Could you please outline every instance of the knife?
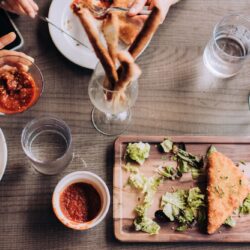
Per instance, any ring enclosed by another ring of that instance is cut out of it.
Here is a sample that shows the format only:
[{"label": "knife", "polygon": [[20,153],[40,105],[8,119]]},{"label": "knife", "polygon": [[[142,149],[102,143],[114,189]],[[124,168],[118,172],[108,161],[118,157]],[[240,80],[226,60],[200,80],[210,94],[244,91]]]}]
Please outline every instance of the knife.
[{"label": "knife", "polygon": [[63,29],[61,28],[50,20],[48,17],[46,17],[38,15],[38,18],[43,21],[49,24],[54,27],[60,31],[64,34],[66,35],[79,44],[89,49],[86,45],[74,37]]}]

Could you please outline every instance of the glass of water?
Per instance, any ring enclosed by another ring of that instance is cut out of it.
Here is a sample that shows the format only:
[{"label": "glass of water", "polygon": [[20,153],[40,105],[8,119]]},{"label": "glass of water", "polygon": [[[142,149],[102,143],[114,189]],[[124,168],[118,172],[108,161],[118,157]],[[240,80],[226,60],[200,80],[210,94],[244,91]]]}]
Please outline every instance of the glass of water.
[{"label": "glass of water", "polygon": [[39,172],[46,175],[54,175],[59,173],[65,169],[71,161],[73,156],[72,147],[72,140],[71,133],[70,129],[65,122],[55,117],[50,116],[46,116],[35,119],[29,122],[25,127],[22,132],[21,141],[22,147],[26,155],[31,162],[33,167]]},{"label": "glass of water", "polygon": [[250,52],[250,19],[241,15],[237,14],[233,14],[225,17],[215,26],[212,39],[208,43],[205,49],[203,56],[204,63],[210,72],[216,76],[222,78],[226,78],[231,77],[235,75],[239,72],[242,67],[244,62],[248,56]]},{"label": "glass of water", "polygon": [[94,106],[92,113],[92,122],[94,126],[100,133],[111,136],[118,135],[124,132],[128,127],[131,121],[131,108],[134,104],[137,98],[138,94],[138,81],[132,81],[122,93],[118,91],[111,91],[107,89],[102,85],[105,80],[105,73],[100,63],[99,63],[96,68],[89,83],[88,92],[91,101]]}]

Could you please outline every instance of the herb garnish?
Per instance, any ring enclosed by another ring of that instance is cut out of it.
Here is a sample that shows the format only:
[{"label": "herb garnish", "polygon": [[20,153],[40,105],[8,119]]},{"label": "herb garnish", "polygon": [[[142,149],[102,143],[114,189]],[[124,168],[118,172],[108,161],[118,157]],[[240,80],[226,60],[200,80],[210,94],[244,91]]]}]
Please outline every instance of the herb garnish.
[{"label": "herb garnish", "polygon": [[204,162],[202,157],[200,158],[184,150],[185,149],[185,145],[181,144],[179,146],[168,139],[166,139],[160,144],[162,148],[162,150],[166,153],[171,153],[172,155],[171,159],[175,161],[177,161],[177,174],[180,178],[181,177],[183,173],[187,173],[191,172],[192,174],[193,179],[197,179],[202,172],[203,171],[197,171],[198,168],[199,170],[203,168]]},{"label": "herb garnish", "polygon": [[179,223],[179,225],[176,229],[176,231],[182,232],[189,228],[195,221],[202,220],[206,219],[205,213],[201,213],[202,209],[206,207],[205,200],[205,196],[198,187],[196,187],[189,190],[178,190],[172,193],[167,192],[162,196],[161,205],[163,212],[167,217],[171,221],[175,221]]}]

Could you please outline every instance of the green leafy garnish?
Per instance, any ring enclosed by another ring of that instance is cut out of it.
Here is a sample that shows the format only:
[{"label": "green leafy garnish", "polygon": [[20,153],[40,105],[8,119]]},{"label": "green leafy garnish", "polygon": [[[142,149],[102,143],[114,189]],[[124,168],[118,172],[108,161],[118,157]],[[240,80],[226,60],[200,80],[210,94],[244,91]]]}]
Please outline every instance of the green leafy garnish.
[{"label": "green leafy garnish", "polygon": [[159,232],[160,226],[149,218],[147,216],[147,212],[153,202],[154,196],[162,180],[162,177],[154,176],[148,178],[143,175],[144,174],[136,173],[131,173],[129,177],[128,182],[132,187],[140,191],[141,194],[143,194],[143,198],[141,202],[135,207],[135,211],[138,215],[134,222],[137,231],[142,231],[146,232],[150,234],[155,234]]},{"label": "green leafy garnish", "polygon": [[174,221],[176,217],[181,213],[179,212],[185,208],[185,191],[183,190],[178,190],[177,192],[171,193],[168,192],[163,195],[161,201],[161,206],[165,215],[171,220],[169,221]]},{"label": "green leafy garnish", "polygon": [[140,190],[138,191],[143,191],[145,188],[145,184],[146,186],[147,179],[143,174],[137,173],[134,173],[130,174],[130,175],[128,179],[128,183],[133,187],[136,189]]},{"label": "green leafy garnish", "polygon": [[231,226],[229,227],[234,227],[236,224],[236,222],[231,216],[229,217],[225,220],[224,225]]},{"label": "green leafy garnish", "polygon": [[249,193],[246,199],[245,199],[243,203],[240,207],[239,209],[239,213],[244,214],[249,214],[250,212],[250,195]]},{"label": "green leafy garnish", "polygon": [[162,176],[167,179],[170,179],[174,180],[176,176],[176,172],[174,168],[171,166],[159,166],[157,170],[158,174],[161,176]]},{"label": "green leafy garnish", "polygon": [[167,139],[166,139],[160,144],[164,152],[167,153],[171,152],[173,148],[173,142],[171,140]]},{"label": "green leafy garnish", "polygon": [[201,169],[191,168],[191,172],[192,178],[193,180],[197,179],[204,173],[203,169]]},{"label": "green leafy garnish", "polygon": [[188,162],[181,160],[180,162],[179,160],[178,170],[180,174],[181,172],[181,174],[190,172],[191,167],[189,166]]},{"label": "green leafy garnish", "polygon": [[200,158],[178,147],[178,145],[173,143],[170,139],[166,139],[160,144],[164,152],[173,154],[172,159],[173,160],[177,161],[177,172],[179,177],[181,177],[183,173],[187,173],[191,172],[193,178],[198,178],[199,174],[201,174],[201,172],[199,171],[195,171],[195,169],[200,169],[202,168],[204,164],[203,162],[203,158],[200,159]]},{"label": "green leafy garnish", "polygon": [[206,213],[200,213],[199,211],[206,206],[205,203],[205,195],[201,193],[201,190],[197,187],[186,190],[179,190],[175,192],[171,193],[167,192],[162,197],[161,203],[161,207],[163,210],[164,214],[168,217],[170,221],[176,221],[180,223],[180,227],[179,227],[178,231],[186,229],[196,220],[202,220],[201,216],[204,217]]},{"label": "green leafy garnish", "polygon": [[217,149],[212,145],[211,145],[208,150],[207,153],[207,157],[209,157],[212,153],[217,151]]},{"label": "green leafy garnish", "polygon": [[187,230],[188,229],[188,225],[180,225],[182,226],[178,226],[175,230],[179,232],[183,232]]},{"label": "green leafy garnish", "polygon": [[158,234],[160,229],[160,226],[155,222],[151,219],[145,216],[139,216],[134,220],[135,230],[138,231],[142,231],[151,234],[151,235]]},{"label": "green leafy garnish", "polygon": [[128,172],[133,173],[138,173],[139,171],[139,170],[138,166],[135,166],[128,162],[127,164],[123,166],[123,169]]},{"label": "green leafy garnish", "polygon": [[126,150],[128,156],[131,160],[135,161],[141,165],[143,164],[145,160],[149,157],[150,147],[151,146],[147,143],[140,142],[138,143],[129,143]]}]

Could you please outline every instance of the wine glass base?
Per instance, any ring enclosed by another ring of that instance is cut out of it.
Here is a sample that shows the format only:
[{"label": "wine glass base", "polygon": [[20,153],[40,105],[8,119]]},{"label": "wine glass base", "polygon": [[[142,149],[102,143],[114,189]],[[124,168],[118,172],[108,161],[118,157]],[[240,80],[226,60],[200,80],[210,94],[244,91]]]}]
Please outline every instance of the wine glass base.
[{"label": "wine glass base", "polygon": [[108,114],[106,114],[102,112],[95,108],[92,111],[92,122],[97,131],[105,135],[112,136],[116,136],[121,134],[127,130],[130,124],[131,120],[131,111],[129,110],[116,115]]}]

